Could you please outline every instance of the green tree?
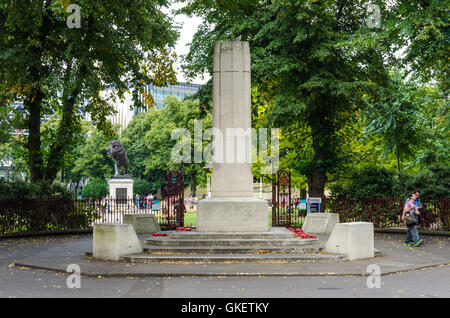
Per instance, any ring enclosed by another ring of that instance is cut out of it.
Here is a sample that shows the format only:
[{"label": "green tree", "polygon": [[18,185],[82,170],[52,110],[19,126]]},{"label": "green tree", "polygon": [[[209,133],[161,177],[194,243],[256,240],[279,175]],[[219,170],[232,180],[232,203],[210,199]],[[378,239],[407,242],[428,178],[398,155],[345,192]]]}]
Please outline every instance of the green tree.
[{"label": "green tree", "polygon": [[99,199],[104,197],[108,195],[108,185],[103,179],[95,178],[94,178],[83,188],[82,193],[82,197],[84,198],[88,198]]},{"label": "green tree", "polygon": [[[164,109],[151,109],[146,113],[135,116],[128,126],[122,133],[121,141],[127,150],[127,154],[135,167],[131,170],[135,177],[147,176],[157,189],[166,183],[166,172],[171,169],[183,169],[186,183],[191,185],[191,195],[195,196],[195,192],[198,182],[203,183],[205,171],[201,168],[206,165],[204,161],[200,163],[194,162],[194,146],[197,151],[202,151],[210,141],[204,141],[200,144],[194,144],[194,128],[195,120],[202,120],[202,138],[204,131],[212,126],[212,118],[209,112],[204,113],[199,106],[199,102],[191,99],[180,101],[174,96],[170,96],[164,101],[166,105]],[[185,154],[180,150],[177,154],[186,156],[182,163],[173,160],[172,153],[176,144],[183,142],[177,137],[172,141],[172,134],[177,128],[186,129],[185,132],[190,136],[185,141],[189,142],[184,150]]]},{"label": "green tree", "polygon": [[154,193],[155,190],[150,182],[146,180],[136,179],[138,180],[134,180],[133,189],[133,194],[135,195],[137,194],[146,196],[151,193]]},{"label": "green tree", "polygon": [[448,100],[442,95],[441,91],[437,85],[429,85],[422,88],[421,102],[420,109],[421,114],[419,121],[418,129],[423,137],[419,142],[419,147],[414,157],[414,161],[409,164],[414,165],[421,170],[429,167],[438,166],[450,166],[450,118],[448,115],[450,111]]},{"label": "green tree", "polygon": [[438,82],[444,96],[448,96],[450,74],[449,73],[450,38],[448,34],[449,22],[449,1],[414,0],[402,0],[396,2],[395,7],[396,15],[392,16],[393,21],[392,28],[401,36],[397,37],[402,40],[402,43],[406,48],[403,62],[414,70],[416,74],[426,81],[432,79]]},{"label": "green tree", "polygon": [[111,137],[105,137],[96,127],[91,127],[86,133],[86,141],[74,150],[74,161],[73,166],[70,170],[72,174],[78,177],[106,179],[112,177],[114,174],[114,161],[107,153],[106,148],[108,147],[110,140],[117,138],[117,127],[115,127],[115,134]]},{"label": "green tree", "polygon": [[370,121],[368,125],[365,129],[367,134],[374,135],[379,135],[382,139],[384,144],[385,154],[395,153],[397,165],[397,170],[400,171],[402,157],[411,156],[415,147],[418,145],[422,138],[422,130],[419,125],[419,119],[421,115],[419,109],[421,98],[420,90],[418,83],[411,81],[406,83],[401,74],[394,74],[389,87],[384,96],[378,100],[371,103],[367,111],[367,115]]},{"label": "green tree", "polygon": [[151,129],[153,122],[158,119],[158,110],[152,108],[146,112],[142,112],[134,116],[126,128],[122,130],[120,140],[126,150],[130,164],[129,169],[130,175],[134,178],[143,179],[147,178],[145,162],[146,159],[149,154],[149,141],[144,137]]},{"label": "green tree", "polygon": [[[166,180],[165,172],[170,169],[177,168],[183,170],[185,177],[186,183],[191,185],[191,196],[195,196],[195,193],[198,181],[205,180],[198,176],[206,173],[202,169],[206,164],[204,160],[200,163],[196,163],[194,159],[194,151],[202,151],[210,141],[203,141],[197,145],[194,141],[194,130],[195,120],[201,120],[202,125],[201,140],[205,130],[212,126],[212,117],[210,113],[204,114],[200,108],[198,101],[187,100],[181,101],[174,96],[170,96],[165,99],[166,107],[159,112],[159,116],[152,125],[150,131],[146,134],[145,138],[149,146],[150,153],[145,162],[148,171],[155,170],[159,170],[165,173],[159,178],[164,184]],[[180,145],[184,142],[188,142],[185,149],[177,153],[184,158],[181,163],[173,161],[172,155],[176,144]],[[172,133],[177,128],[185,129],[189,138],[183,141],[184,139],[172,140]]]},{"label": "green tree", "polygon": [[[180,12],[202,16],[205,22],[201,25],[192,42],[190,51],[184,59],[184,69],[187,75],[193,75],[207,71],[211,72],[213,47],[215,42],[221,40],[232,40],[239,36],[250,43],[252,62],[252,82],[268,101],[268,127],[278,127],[293,131],[300,128],[310,146],[310,152],[298,154],[291,163],[296,170],[307,177],[310,196],[322,196],[329,174],[341,168],[347,154],[341,153],[344,142],[341,131],[356,118],[356,111],[364,104],[363,93],[375,95],[387,77],[382,53],[389,55],[392,50],[388,39],[384,38],[384,34],[368,28],[366,24],[366,3],[362,1],[294,1],[285,0],[275,1],[201,1],[191,1]],[[385,4],[379,3],[384,10]]]},{"label": "green tree", "polygon": [[[98,128],[107,134],[111,132],[111,126],[106,117],[113,113],[113,108],[108,102],[114,99],[124,97],[124,93],[132,89],[135,106],[143,107],[139,94],[148,83],[163,85],[175,78],[172,67],[173,57],[168,49],[174,45],[177,35],[172,22],[160,9],[168,4],[166,0],[128,1],[92,0],[81,0],[77,2],[81,10],[81,24],[79,28],[69,28],[66,22],[72,12],[66,12],[69,2],[62,0],[51,1],[46,0],[14,1],[0,0],[0,101],[3,108],[17,99],[23,101],[27,112],[27,127],[30,134],[25,142],[31,179],[34,183],[40,180],[53,181],[62,165],[66,148],[74,142],[72,136],[80,131],[80,119],[77,112],[81,108],[90,113]],[[41,147],[41,122],[44,114],[49,114],[51,110],[60,110],[62,116],[47,154],[43,153]],[[99,93],[111,86],[115,88],[111,95],[105,96]]]}]

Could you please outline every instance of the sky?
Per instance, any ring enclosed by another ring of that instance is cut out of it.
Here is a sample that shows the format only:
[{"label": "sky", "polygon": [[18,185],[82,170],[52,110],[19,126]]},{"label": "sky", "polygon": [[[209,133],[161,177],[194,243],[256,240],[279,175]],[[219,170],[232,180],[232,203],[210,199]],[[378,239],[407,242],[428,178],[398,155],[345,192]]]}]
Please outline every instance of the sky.
[{"label": "sky", "polygon": [[[174,15],[171,11],[181,8],[184,4],[177,3],[172,5],[168,8],[163,8],[162,11],[168,14],[174,18],[175,23],[181,26],[180,33],[180,37],[175,47],[175,50],[178,57],[185,54],[189,53],[189,44],[202,21],[202,19],[198,17],[194,17],[190,18],[185,15]],[[180,58],[178,58],[178,61],[175,67],[177,74],[177,81],[181,82],[185,82],[187,81],[182,72],[180,68]],[[206,83],[209,79],[209,74],[204,74],[205,78],[198,77],[191,82],[193,83],[202,84]]]}]

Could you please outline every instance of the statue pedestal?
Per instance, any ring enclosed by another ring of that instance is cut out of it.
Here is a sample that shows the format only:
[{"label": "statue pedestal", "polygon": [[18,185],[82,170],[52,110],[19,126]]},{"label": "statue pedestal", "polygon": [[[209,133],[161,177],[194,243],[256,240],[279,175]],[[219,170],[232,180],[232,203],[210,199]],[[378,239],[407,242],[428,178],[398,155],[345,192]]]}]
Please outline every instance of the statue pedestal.
[{"label": "statue pedestal", "polygon": [[118,177],[114,177],[108,180],[109,188],[109,194],[111,199],[116,200],[124,200],[124,205],[129,200],[133,198],[133,185],[134,181],[130,177],[126,176],[120,176]]}]

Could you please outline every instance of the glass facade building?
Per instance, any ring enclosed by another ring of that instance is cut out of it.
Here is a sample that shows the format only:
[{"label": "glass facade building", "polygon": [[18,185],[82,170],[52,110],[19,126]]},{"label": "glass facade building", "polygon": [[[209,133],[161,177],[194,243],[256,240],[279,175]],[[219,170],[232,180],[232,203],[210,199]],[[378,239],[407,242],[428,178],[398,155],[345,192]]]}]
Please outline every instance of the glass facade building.
[{"label": "glass facade building", "polygon": [[[158,109],[164,108],[164,100],[167,96],[172,95],[176,97],[181,100],[185,97],[194,94],[201,88],[202,84],[189,84],[184,82],[180,82],[174,85],[169,85],[166,87],[160,87],[152,85],[148,85],[146,88],[146,92],[151,94],[155,102],[156,103],[154,107]],[[137,108],[136,113],[140,112]]]}]

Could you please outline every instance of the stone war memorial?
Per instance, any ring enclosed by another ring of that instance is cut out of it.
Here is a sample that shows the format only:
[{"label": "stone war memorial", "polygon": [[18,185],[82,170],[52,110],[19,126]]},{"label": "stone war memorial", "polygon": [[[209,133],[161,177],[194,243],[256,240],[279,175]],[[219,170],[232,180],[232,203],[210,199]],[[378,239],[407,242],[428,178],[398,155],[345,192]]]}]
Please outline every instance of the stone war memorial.
[{"label": "stone war memorial", "polygon": [[[250,50],[248,42],[233,41],[215,43],[213,63],[213,130],[219,133],[220,139],[214,134],[211,185],[211,196],[198,202],[197,213],[197,225],[195,231],[169,231],[166,237],[153,236],[145,239],[145,253],[137,234],[154,233],[158,228],[150,225],[148,218],[154,215],[125,214],[123,224],[94,224],[94,242],[93,257],[108,260],[119,260],[134,263],[181,262],[268,262],[281,261],[286,262],[319,261],[332,262],[374,257],[373,224],[357,222],[340,224],[338,215],[331,213],[309,213],[305,221],[303,231],[319,235],[305,238],[300,238],[285,227],[269,227],[268,201],[254,197],[251,153],[251,134],[235,133],[251,130],[251,89]],[[112,141],[108,151],[115,160],[116,175],[109,181],[111,196],[116,199],[132,196],[132,180],[127,176],[128,162],[124,149],[118,141]],[[122,165],[125,169],[125,175],[120,177],[119,170]]]},{"label": "stone war memorial", "polygon": [[[251,97],[250,52],[248,42],[233,41],[216,43],[214,51],[213,70],[213,127],[222,133],[224,142],[214,144],[214,160],[212,168],[211,187],[211,197],[203,200],[199,201],[197,215],[197,231],[202,232],[265,232],[269,231],[268,222],[268,205],[266,200],[254,198],[253,191],[253,177],[251,167],[251,140],[249,135],[237,134],[237,137],[245,140],[230,140],[235,138],[235,134],[229,132],[248,131],[251,127]],[[238,162],[237,157],[244,155],[244,162]],[[241,144],[246,145],[244,149],[237,147]]]}]

